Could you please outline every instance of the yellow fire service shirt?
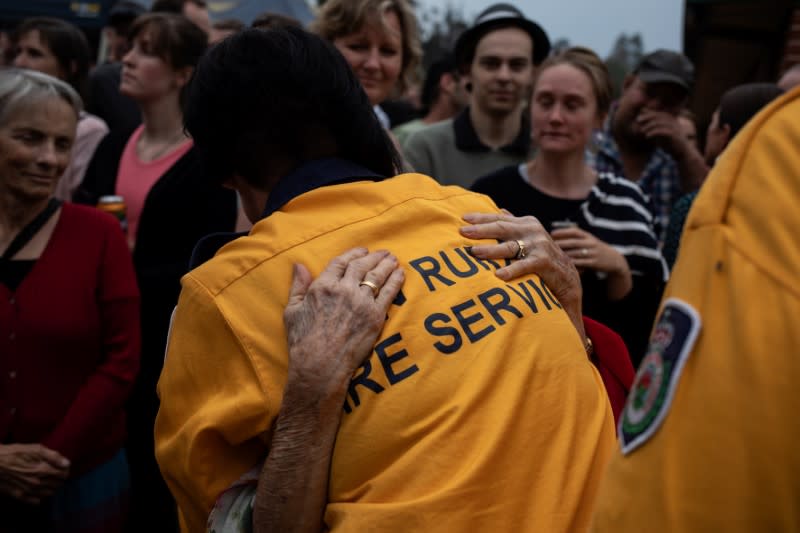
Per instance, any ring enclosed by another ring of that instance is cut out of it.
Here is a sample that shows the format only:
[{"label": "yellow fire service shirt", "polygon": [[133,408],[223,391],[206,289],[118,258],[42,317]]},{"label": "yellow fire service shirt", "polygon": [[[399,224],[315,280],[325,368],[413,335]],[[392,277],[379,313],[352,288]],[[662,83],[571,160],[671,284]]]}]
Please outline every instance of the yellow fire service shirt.
[{"label": "yellow fire service shirt", "polygon": [[797,323],[800,312],[800,90],[784,96],[757,115],[736,137],[715,166],[689,214],[677,261],[647,354],[640,367],[619,425],[621,451],[615,454],[601,488],[593,529],[599,532],[800,532],[800,394],[796,385],[800,379],[800,328]]},{"label": "yellow fire service shirt", "polygon": [[459,232],[464,212],[497,212],[496,206],[486,197],[455,187],[443,187],[423,175],[408,174],[377,182],[360,182],[323,186],[302,194],[257,224],[249,235],[226,246],[214,258],[184,277],[159,390],[161,405],[156,427],[156,452],[164,475],[177,500],[184,528],[202,532],[217,495],[267,455],[271,427],[279,410],[287,372],[287,348],[282,318],[289,291],[293,263],[303,263],[316,277],[333,257],[357,245],[393,251],[406,271],[406,282],[368,361],[353,375],[332,460],[325,523],[334,532],[368,532],[578,531],[587,529],[598,486],[615,442],[612,415],[604,387],[568,317],[537,276],[505,283],[493,274],[500,264],[472,259]]}]

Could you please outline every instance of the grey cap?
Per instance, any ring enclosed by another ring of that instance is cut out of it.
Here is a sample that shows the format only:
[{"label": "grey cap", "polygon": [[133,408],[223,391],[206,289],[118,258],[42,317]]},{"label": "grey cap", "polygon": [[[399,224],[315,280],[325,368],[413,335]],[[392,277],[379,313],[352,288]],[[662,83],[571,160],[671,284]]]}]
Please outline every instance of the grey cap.
[{"label": "grey cap", "polygon": [[677,52],[660,49],[644,56],[633,72],[645,83],[672,83],[680,86],[688,92],[692,87],[694,80],[694,66],[686,56]]}]

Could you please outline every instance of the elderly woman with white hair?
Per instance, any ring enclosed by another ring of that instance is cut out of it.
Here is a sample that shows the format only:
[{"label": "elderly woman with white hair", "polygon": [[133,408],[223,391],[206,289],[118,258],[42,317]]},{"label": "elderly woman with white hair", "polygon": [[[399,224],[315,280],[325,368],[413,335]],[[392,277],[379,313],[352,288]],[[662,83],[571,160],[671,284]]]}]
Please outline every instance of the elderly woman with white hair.
[{"label": "elderly woman with white hair", "polygon": [[139,365],[139,298],[132,263],[124,235],[116,219],[92,207],[62,204],[53,194],[70,158],[82,101],[68,84],[42,73],[11,69],[0,72],[0,517],[0,529],[15,531],[120,531],[128,486],[127,462],[122,447],[125,436],[124,406]]}]

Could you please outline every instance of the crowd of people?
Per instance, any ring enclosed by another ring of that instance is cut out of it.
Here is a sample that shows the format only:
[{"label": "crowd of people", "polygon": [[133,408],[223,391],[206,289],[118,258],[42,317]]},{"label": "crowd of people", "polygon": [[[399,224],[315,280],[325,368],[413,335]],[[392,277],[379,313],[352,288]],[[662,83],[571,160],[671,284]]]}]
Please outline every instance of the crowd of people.
[{"label": "crowd of people", "polygon": [[[9,64],[0,75],[0,531],[225,531],[702,531],[800,530],[800,457],[794,451],[797,364],[787,356],[800,340],[787,319],[796,308],[800,249],[793,228],[800,159],[800,68],[789,69],[778,82],[736,85],[722,95],[702,143],[688,105],[695,77],[692,62],[678,51],[656,50],[642,57],[615,96],[604,61],[588,47],[552,51],[547,31],[512,4],[494,4],[480,13],[446,56],[433,59],[419,84],[423,54],[413,4],[405,0],[326,0],[308,28],[286,15],[265,12],[247,27],[237,20],[211,20],[204,0],[156,0],[148,11],[133,0],[119,0],[108,15],[106,62],[90,68],[92,53],[83,32],[63,20],[33,16],[16,27]],[[112,214],[97,209],[110,202],[125,207]]]}]

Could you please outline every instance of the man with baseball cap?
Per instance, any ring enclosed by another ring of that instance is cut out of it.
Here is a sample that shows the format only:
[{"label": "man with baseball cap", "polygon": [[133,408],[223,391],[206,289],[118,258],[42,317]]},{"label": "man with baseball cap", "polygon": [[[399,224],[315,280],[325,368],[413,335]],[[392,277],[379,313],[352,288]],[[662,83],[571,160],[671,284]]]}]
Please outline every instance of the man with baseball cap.
[{"label": "man with baseball cap", "polygon": [[610,171],[636,182],[651,199],[653,212],[660,240],[664,235],[673,203],[683,194],[697,189],[709,171],[699,152],[682,135],[678,117],[688,98],[694,79],[694,66],[683,54],[666,50],[658,50],[643,57],[632,74],[626,77],[621,98],[610,114],[599,141],[595,164],[597,171]]},{"label": "man with baseball cap", "polygon": [[408,161],[416,171],[429,175],[443,183],[468,187],[479,177],[502,167],[524,162],[531,150],[530,131],[523,117],[525,101],[529,98],[535,65],[539,64],[550,52],[550,41],[541,26],[526,18],[515,6],[507,4],[494,4],[478,15],[474,25],[461,35],[455,46],[455,54],[458,67],[467,81],[470,92],[469,107],[452,119],[432,125],[411,135],[403,145],[403,151]]}]

